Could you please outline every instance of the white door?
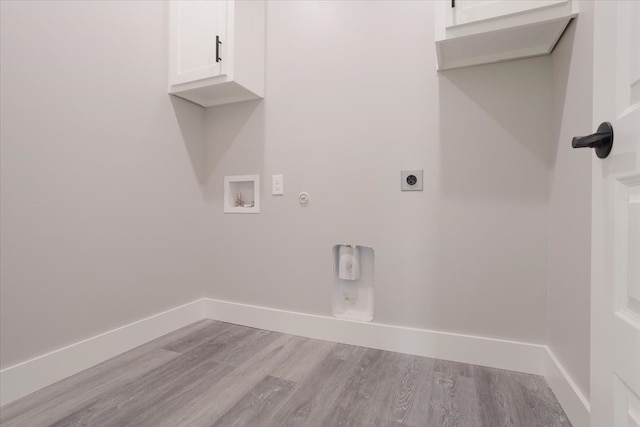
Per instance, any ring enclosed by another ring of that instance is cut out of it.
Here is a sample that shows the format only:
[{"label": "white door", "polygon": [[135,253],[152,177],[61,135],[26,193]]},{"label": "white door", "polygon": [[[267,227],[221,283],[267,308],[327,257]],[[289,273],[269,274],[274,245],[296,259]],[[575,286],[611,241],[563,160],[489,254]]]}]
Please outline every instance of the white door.
[{"label": "white door", "polygon": [[595,3],[594,40],[594,130],[602,121],[612,122],[614,133],[613,150],[607,159],[593,159],[592,259],[591,324],[591,427],[640,427],[640,1],[618,1],[602,0]]},{"label": "white door", "polygon": [[220,0],[176,0],[170,2],[169,7],[170,32],[169,36],[170,86],[217,76],[223,74],[227,48],[226,31],[226,1]]},{"label": "white door", "polygon": [[570,0],[520,0],[516,1],[512,0],[448,0],[450,8],[447,17],[446,27],[461,25],[525,12],[556,6],[562,4],[567,4]]}]

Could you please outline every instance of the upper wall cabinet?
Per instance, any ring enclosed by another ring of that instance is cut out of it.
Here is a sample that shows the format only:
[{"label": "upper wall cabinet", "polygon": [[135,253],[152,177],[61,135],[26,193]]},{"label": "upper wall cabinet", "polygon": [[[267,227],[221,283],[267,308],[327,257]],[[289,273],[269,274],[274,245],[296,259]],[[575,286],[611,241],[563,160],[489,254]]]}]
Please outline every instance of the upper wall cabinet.
[{"label": "upper wall cabinet", "polygon": [[205,107],[262,98],[264,94],[265,9],[265,2],[261,0],[244,1],[226,0],[179,0],[169,2],[169,93],[186,99]]},{"label": "upper wall cabinet", "polygon": [[547,54],[551,52],[571,19],[577,15],[577,0],[441,0],[436,3],[435,39],[438,63],[438,70],[443,70]]}]

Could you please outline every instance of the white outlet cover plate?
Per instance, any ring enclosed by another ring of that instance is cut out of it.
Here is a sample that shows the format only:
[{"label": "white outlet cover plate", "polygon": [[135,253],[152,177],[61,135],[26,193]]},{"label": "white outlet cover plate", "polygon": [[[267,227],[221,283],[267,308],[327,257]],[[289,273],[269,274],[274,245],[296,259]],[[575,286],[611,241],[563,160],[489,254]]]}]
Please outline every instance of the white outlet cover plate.
[{"label": "white outlet cover plate", "polygon": [[423,191],[423,170],[405,170],[401,172],[401,191]]}]

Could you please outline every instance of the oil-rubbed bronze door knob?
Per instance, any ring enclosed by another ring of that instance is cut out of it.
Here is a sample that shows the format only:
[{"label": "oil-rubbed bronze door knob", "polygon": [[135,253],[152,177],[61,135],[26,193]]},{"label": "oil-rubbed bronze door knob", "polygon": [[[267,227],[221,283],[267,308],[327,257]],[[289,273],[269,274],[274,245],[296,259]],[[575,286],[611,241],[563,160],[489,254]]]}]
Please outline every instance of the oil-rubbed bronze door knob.
[{"label": "oil-rubbed bronze door knob", "polygon": [[596,133],[587,136],[579,137],[574,137],[572,141],[572,147],[575,148],[584,148],[582,147],[594,148],[598,158],[606,158],[611,151],[614,139],[614,135],[612,125],[608,122],[603,122],[598,128]]}]

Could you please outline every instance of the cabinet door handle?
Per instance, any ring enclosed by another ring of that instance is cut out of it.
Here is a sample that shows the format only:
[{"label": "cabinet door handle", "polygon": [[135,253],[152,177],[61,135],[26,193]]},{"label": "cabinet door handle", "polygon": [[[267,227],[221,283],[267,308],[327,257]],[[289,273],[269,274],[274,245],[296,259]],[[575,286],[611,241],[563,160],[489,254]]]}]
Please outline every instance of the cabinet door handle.
[{"label": "cabinet door handle", "polygon": [[451,7],[454,8],[455,8],[455,0],[451,0]]},{"label": "cabinet door handle", "polygon": [[220,40],[220,38],[217,34],[216,37],[216,63],[221,62],[220,51],[220,47],[222,43]]}]

